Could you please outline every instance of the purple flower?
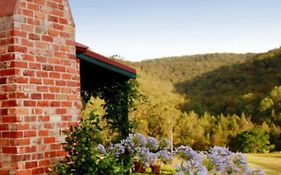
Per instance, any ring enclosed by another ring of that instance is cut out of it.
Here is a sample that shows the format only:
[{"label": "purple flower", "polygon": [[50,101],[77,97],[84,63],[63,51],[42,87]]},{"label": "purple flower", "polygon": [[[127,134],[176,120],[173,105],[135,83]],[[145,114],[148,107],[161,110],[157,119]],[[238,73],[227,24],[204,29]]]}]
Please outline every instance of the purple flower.
[{"label": "purple flower", "polygon": [[120,143],[116,143],[118,144],[115,144],[109,147],[109,151],[116,157],[121,157],[119,156],[125,153],[125,147]]},{"label": "purple flower", "polygon": [[201,163],[203,159],[203,155],[193,150],[191,147],[187,146],[182,146],[178,147],[175,151],[175,153],[185,160],[187,161],[192,160],[196,162],[200,162]]},{"label": "purple flower", "polygon": [[96,146],[96,151],[101,154],[106,154],[106,150],[104,146],[102,144],[98,144],[97,148]]},{"label": "purple flower", "polygon": [[208,154],[208,158],[209,158],[212,164],[213,166],[214,164],[214,171],[217,172],[227,172],[228,165],[231,160],[232,153],[228,148],[220,147],[214,146],[216,147],[211,148]]},{"label": "purple flower", "polygon": [[151,160],[150,161],[151,157],[151,153],[148,148],[144,147],[139,147],[136,149],[135,158],[134,156],[135,161],[141,163],[146,166],[149,166],[149,163]]},{"label": "purple flower", "polygon": [[206,167],[200,163],[192,160],[187,161],[183,162],[181,166],[180,166],[176,169],[177,175],[187,175],[185,174],[192,175],[209,175],[208,171]]},{"label": "purple flower", "polygon": [[156,153],[159,160],[160,161],[166,164],[167,163],[171,162],[173,158],[172,154],[166,150],[160,150],[160,151]]},{"label": "purple flower", "polygon": [[147,137],[146,144],[145,146],[151,150],[149,151],[154,151],[158,150],[159,144],[159,142],[156,138],[152,137]]},{"label": "purple flower", "polygon": [[147,161],[150,166],[151,166],[155,165],[157,161],[157,157],[156,153],[149,152],[147,155]]}]

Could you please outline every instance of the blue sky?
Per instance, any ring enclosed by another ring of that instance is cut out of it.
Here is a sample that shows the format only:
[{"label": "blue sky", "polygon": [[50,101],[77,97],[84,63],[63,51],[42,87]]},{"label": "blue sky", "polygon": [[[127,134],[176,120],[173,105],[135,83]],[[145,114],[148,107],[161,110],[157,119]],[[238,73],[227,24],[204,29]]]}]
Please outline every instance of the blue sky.
[{"label": "blue sky", "polygon": [[235,52],[239,53],[252,52],[264,52],[270,49],[281,47],[281,0],[70,0],[70,3],[76,26],[76,40],[89,46],[93,50],[107,56],[117,54],[128,60],[137,61],[144,59],[149,59],[170,56],[175,56],[217,52]]}]

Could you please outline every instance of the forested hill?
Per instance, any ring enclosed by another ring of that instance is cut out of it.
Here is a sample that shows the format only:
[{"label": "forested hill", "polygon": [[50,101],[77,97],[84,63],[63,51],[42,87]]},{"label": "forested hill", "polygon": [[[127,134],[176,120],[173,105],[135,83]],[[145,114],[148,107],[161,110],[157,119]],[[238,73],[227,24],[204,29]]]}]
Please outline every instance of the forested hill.
[{"label": "forested hill", "polygon": [[[189,145],[196,149],[205,150],[212,146],[216,145],[227,146],[236,151],[241,151],[234,148],[240,148],[245,139],[244,138],[236,144],[235,139],[240,137],[241,134],[256,130],[261,128],[261,135],[270,138],[270,144],[275,145],[274,150],[279,151],[281,149],[281,48],[272,50],[266,53],[254,54],[242,54],[222,53],[188,56],[164,58],[139,62],[125,62],[138,70],[138,76],[137,80],[140,84],[139,91],[147,97],[147,102],[139,104],[135,111],[130,112],[130,120],[135,122],[134,129],[138,132],[157,137],[164,137],[168,138],[176,145],[182,144]],[[270,150],[274,147],[270,146],[263,150]],[[253,138],[254,142],[260,138]],[[269,137],[265,135],[269,133]]]},{"label": "forested hill", "polygon": [[223,66],[230,66],[230,65],[243,63],[251,58],[257,54],[244,54],[222,53],[215,53],[213,54],[208,54],[187,56],[171,57],[149,60],[138,62],[133,62],[129,63],[134,67],[149,75],[160,79],[165,81],[169,81],[173,83],[178,83],[188,81],[200,76],[205,73],[213,71]]},{"label": "forested hill", "polygon": [[148,60],[140,62],[131,62],[129,64],[137,69],[141,80],[141,84],[150,84],[148,85],[141,85],[141,91],[144,91],[147,96],[154,93],[152,88],[154,83],[159,84],[172,84],[173,90],[170,88],[165,92],[165,87],[161,87],[163,94],[163,99],[169,97],[164,94],[174,93],[185,98],[184,103],[180,104],[176,104],[182,112],[191,110],[201,114],[208,112],[215,115],[222,114],[236,114],[240,115],[243,112],[251,115],[256,114],[261,101],[274,87],[281,85],[281,49],[275,49],[266,53],[258,54],[249,53],[247,54],[220,53],[200,55],[175,57],[164,58],[160,59]]}]

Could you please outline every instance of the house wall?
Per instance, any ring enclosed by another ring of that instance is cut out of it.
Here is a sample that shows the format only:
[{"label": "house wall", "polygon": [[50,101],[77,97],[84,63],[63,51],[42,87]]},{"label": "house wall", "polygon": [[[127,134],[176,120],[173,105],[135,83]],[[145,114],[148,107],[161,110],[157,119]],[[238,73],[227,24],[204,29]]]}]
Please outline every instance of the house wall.
[{"label": "house wall", "polygon": [[35,174],[47,174],[50,167],[59,159],[65,155],[61,143],[65,140],[62,131],[77,123],[80,115],[81,104],[80,97],[80,83],[79,62],[76,58],[74,41],[75,37],[75,28],[67,0],[17,0],[15,10],[13,16],[0,17],[0,175],[16,174],[20,175]]}]

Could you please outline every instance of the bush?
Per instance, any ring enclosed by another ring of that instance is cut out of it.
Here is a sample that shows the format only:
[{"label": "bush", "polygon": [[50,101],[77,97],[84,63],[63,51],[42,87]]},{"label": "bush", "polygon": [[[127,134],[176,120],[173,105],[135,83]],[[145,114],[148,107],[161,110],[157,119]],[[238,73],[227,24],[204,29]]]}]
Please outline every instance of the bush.
[{"label": "bush", "polygon": [[[176,175],[185,175],[200,174],[204,175],[213,174],[242,174],[265,175],[262,171],[253,170],[249,168],[244,155],[243,154],[230,152],[228,148],[218,147],[214,147],[206,152],[198,152],[187,146],[180,146],[170,153],[171,145],[166,140],[160,141],[152,137],[146,137],[141,134],[132,134],[127,138],[118,143],[111,145],[107,148],[100,144],[99,134],[100,130],[98,124],[98,116],[93,115],[88,119],[80,121],[82,122],[77,126],[72,128],[67,133],[65,150],[67,151],[69,155],[55,167],[53,173],[60,175],[121,175],[128,174],[135,164],[135,171],[137,170],[136,165],[142,165],[144,172],[145,172],[146,167],[158,165],[169,163],[177,155],[177,160],[181,160],[181,164],[176,167]],[[134,162],[130,162],[126,164],[122,161],[123,156],[130,156]]]},{"label": "bush", "polygon": [[242,132],[242,133],[237,135],[236,137],[232,139],[230,143],[230,147],[232,151],[239,151],[245,153],[263,153],[268,152],[274,148],[274,145],[270,145],[269,136],[268,134],[264,132],[261,128],[253,128],[253,129],[246,131]]},{"label": "bush", "polygon": [[99,119],[97,115],[92,114],[86,119],[81,119],[80,124],[76,126],[71,127],[69,131],[65,132],[66,136],[65,150],[68,154],[65,159],[58,163],[58,164],[53,170],[53,174],[64,175],[100,175],[117,175],[121,174],[125,171],[122,166],[120,166],[118,159],[111,155],[106,152],[103,146],[99,144],[101,141],[101,136],[100,134],[101,130],[99,126]]},{"label": "bush", "polygon": [[175,151],[182,159],[182,164],[177,167],[176,172],[177,175],[192,175],[196,174],[201,175],[208,175],[217,174],[221,175],[226,174],[231,174],[235,175],[242,174],[247,175],[245,174],[258,175],[265,175],[264,171],[250,169],[247,163],[247,161],[244,155],[239,153],[235,153],[231,152],[228,148],[220,147],[215,147],[211,148],[208,152],[198,152],[194,151],[191,147],[185,146],[181,146]]}]

